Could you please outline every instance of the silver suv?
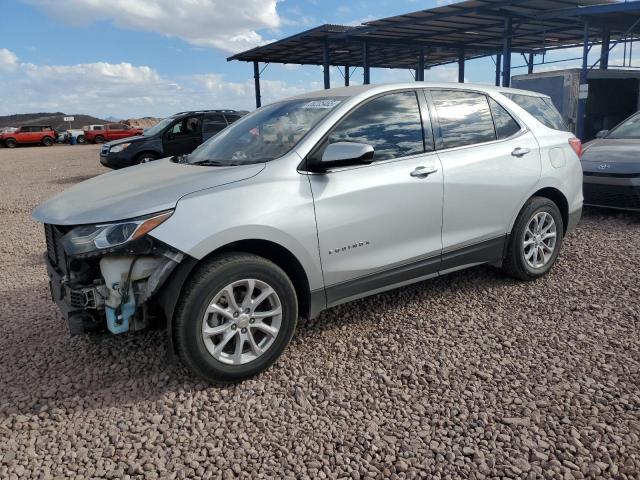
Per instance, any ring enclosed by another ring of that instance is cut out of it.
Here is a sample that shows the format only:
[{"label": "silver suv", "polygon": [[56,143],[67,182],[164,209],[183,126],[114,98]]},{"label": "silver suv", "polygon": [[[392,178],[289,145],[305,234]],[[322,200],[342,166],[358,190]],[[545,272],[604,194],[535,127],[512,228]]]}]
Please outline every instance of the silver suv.
[{"label": "silver suv", "polygon": [[196,149],[193,153],[109,173],[76,185],[39,206],[32,216],[45,225],[48,270],[53,298],[65,316],[72,334],[109,329],[114,335],[165,324],[172,349],[191,371],[212,382],[232,382],[249,377],[272,365],[292,338],[299,317],[315,318],[324,308],[480,264],[500,265],[507,274],[522,280],[533,280],[547,273],[557,259],[564,237],[579,221],[583,199],[579,141],[563,130],[562,120],[548,98],[531,92],[474,85],[412,83],[325,90],[280,101],[249,114]]}]

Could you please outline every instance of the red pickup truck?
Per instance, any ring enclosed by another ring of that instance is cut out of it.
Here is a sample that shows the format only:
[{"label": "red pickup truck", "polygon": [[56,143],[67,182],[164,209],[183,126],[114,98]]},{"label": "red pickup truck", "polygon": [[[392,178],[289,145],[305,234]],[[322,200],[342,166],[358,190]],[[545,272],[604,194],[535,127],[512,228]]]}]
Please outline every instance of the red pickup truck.
[{"label": "red pickup truck", "polygon": [[108,124],[99,129],[98,126],[94,126],[94,129],[88,130],[84,130],[84,139],[86,142],[97,143],[102,143],[114,140],[116,140],[142,134],[144,129],[138,127],[134,127],[124,124]]},{"label": "red pickup truck", "polygon": [[13,148],[21,144],[41,144],[47,146],[53,145],[57,137],[57,133],[51,126],[23,126],[12,132],[7,132],[0,134],[0,144],[4,144],[7,148]]}]

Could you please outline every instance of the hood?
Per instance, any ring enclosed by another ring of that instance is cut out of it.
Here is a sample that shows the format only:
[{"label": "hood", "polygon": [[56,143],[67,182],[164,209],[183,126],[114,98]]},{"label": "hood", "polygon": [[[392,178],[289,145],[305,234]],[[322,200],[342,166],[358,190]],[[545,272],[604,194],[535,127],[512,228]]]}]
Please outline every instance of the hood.
[{"label": "hood", "polygon": [[610,174],[640,174],[640,139],[621,139],[605,138],[595,140],[586,144],[582,159],[583,171],[588,172],[597,173],[605,175]]},{"label": "hood", "polygon": [[126,143],[130,143],[148,138],[143,135],[135,135],[137,136],[128,137],[116,140],[111,141],[103,144],[105,146],[111,147],[120,144]]},{"label": "hood", "polygon": [[37,207],[32,214],[33,218],[39,222],[60,225],[76,225],[109,222],[132,218],[174,208],[181,197],[194,192],[244,180],[254,176],[264,169],[265,163],[227,167],[198,166],[175,163],[168,158],[150,163],[126,168],[101,175],[80,183],[51,198]]}]

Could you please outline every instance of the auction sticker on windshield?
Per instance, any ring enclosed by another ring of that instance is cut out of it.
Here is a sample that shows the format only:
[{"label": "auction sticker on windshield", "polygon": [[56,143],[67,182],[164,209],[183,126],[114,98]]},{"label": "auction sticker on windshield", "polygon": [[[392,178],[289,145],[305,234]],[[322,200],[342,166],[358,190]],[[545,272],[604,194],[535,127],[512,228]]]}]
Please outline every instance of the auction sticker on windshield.
[{"label": "auction sticker on windshield", "polygon": [[310,101],[303,105],[301,109],[330,109],[341,103],[341,100],[327,99],[322,99],[320,100],[316,100]]}]

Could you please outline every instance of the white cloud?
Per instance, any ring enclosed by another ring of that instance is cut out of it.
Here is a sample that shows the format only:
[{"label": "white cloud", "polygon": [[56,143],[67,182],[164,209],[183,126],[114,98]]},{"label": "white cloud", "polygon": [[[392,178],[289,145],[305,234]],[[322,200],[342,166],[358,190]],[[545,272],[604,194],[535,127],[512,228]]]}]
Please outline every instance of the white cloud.
[{"label": "white cloud", "polygon": [[0,51],[0,72],[4,71],[5,72],[10,72],[15,70],[18,66],[18,57],[12,52],[6,49],[2,48]]},{"label": "white cloud", "polygon": [[[118,117],[166,116],[176,112],[190,109],[225,108],[250,110],[254,108],[254,87],[252,78],[242,83],[229,81],[221,74],[189,75],[167,78],[149,66],[138,66],[127,63],[114,64],[103,62],[69,65],[38,65],[20,62],[10,50],[0,49],[0,65],[12,65],[12,70],[0,76],[0,115],[28,112],[61,111],[68,113],[85,113],[103,117],[112,115]],[[261,81],[263,104],[311,89],[311,85],[291,86],[284,81],[266,80]]]},{"label": "white cloud", "polygon": [[46,9],[49,13],[62,21],[77,24],[89,24],[99,21],[110,21],[120,27],[134,30],[151,31],[170,37],[178,37],[194,45],[215,48],[229,52],[238,52],[265,43],[265,39],[257,32],[261,29],[274,29],[280,26],[281,20],[276,10],[277,0],[189,0],[185,1],[167,0],[23,0],[28,3]]}]

